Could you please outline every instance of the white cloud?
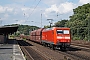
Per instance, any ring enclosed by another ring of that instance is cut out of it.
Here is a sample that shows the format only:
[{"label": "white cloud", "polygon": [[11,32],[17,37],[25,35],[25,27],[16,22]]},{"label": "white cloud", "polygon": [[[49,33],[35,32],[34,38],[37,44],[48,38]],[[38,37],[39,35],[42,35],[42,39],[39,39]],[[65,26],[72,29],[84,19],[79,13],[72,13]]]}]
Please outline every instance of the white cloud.
[{"label": "white cloud", "polygon": [[13,10],[13,8],[7,7],[6,6],[6,10],[9,12],[12,12]]},{"label": "white cloud", "polygon": [[12,24],[25,24],[25,20],[16,20],[16,22]]},{"label": "white cloud", "polygon": [[5,14],[4,17],[7,18],[10,16],[7,14]]},{"label": "white cloud", "polygon": [[24,16],[29,17],[29,15],[32,10],[31,8],[27,7],[22,7],[21,9],[23,13]]},{"label": "white cloud", "polygon": [[45,13],[46,18],[51,12],[58,12],[58,8],[57,8],[56,4],[52,5],[51,6],[51,7],[46,9],[44,15]]},{"label": "white cloud", "polygon": [[79,3],[82,4],[90,3],[90,0],[80,0]]},{"label": "white cloud", "polygon": [[60,4],[58,10],[59,8],[58,12],[61,14],[71,12],[74,7],[74,4],[69,2],[65,2],[65,3]]},{"label": "white cloud", "polygon": [[48,15],[49,14],[52,12],[53,12],[61,14],[65,14],[71,12],[72,12],[72,11],[75,6],[75,4],[68,2],[64,2],[66,3],[63,3],[59,5],[53,4],[55,5],[51,5],[51,7],[46,9],[44,15],[45,13],[46,18]]},{"label": "white cloud", "polygon": [[0,13],[4,13],[5,12],[5,8],[1,6],[0,7]]},{"label": "white cloud", "polygon": [[9,5],[7,6],[0,6],[0,13],[4,13],[0,16],[2,16],[6,17],[6,14],[8,14],[7,17],[10,13],[11,16],[17,16],[17,15],[29,17],[29,15],[32,9],[28,8],[30,7],[21,6],[17,6],[13,5],[15,6],[10,5],[12,6]]},{"label": "white cloud", "polygon": [[45,10],[49,12],[56,11],[57,13],[58,9],[57,6],[56,5],[56,4],[53,5],[49,8]]},{"label": "white cloud", "polygon": [[[25,20],[28,21],[40,22],[41,18],[41,12],[42,14],[42,21],[44,25],[47,25],[48,21],[46,22],[47,17],[48,18],[57,19],[58,20],[63,19],[68,19],[70,15],[71,16],[73,13],[73,9],[75,9],[75,7],[79,6],[86,3],[90,2],[90,0],[80,0],[76,3],[75,4],[73,0],[72,1],[70,0],[71,1],[63,0],[42,0],[37,7],[36,9],[35,7],[38,1],[40,0],[37,0],[36,2],[33,0],[17,0],[19,1],[15,0],[11,0],[12,2],[13,3],[9,4],[0,5],[0,16],[2,20],[4,19],[3,23],[5,21],[7,23],[12,23],[17,21],[13,20],[13,19],[20,20],[16,22],[19,23],[17,24],[21,23],[19,24],[26,24],[24,23],[29,24],[31,24],[30,22],[25,22]],[[33,22],[32,25],[37,25],[34,23]],[[57,12],[58,14],[58,19],[57,18]],[[63,14],[61,15],[59,17],[59,14]],[[39,25],[41,24],[36,24]],[[35,8],[35,10],[33,9]],[[32,3],[33,2],[35,3]],[[8,22],[9,21],[11,22]]]},{"label": "white cloud", "polygon": [[5,6],[4,8],[4,6],[0,6],[0,13],[12,12],[13,10],[13,8]]}]

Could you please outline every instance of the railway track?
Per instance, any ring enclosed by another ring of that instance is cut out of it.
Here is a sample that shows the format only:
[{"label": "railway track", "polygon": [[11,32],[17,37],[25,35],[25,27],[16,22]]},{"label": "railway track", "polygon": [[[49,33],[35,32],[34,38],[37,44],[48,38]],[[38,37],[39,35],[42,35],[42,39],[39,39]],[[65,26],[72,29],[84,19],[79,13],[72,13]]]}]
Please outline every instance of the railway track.
[{"label": "railway track", "polygon": [[73,41],[72,40],[71,45],[81,46],[82,47],[90,48],[90,42],[89,41],[85,41],[82,40],[78,41]]},{"label": "railway track", "polygon": [[90,48],[90,45],[82,44],[75,43],[71,43],[71,45],[74,45],[83,47]]},{"label": "railway track", "polygon": [[[76,56],[80,58],[82,58],[82,60],[90,60],[90,53],[89,55],[90,51],[90,44],[82,42],[84,43],[82,44],[83,43],[79,44],[81,43],[78,44],[78,42],[76,43],[71,43],[71,47],[70,48],[66,53]],[[78,50],[74,52],[72,50]],[[79,60],[80,60],[80,59],[79,58]]]},{"label": "railway track", "polygon": [[18,40],[18,44],[20,45],[21,49],[23,52],[26,58],[26,60],[48,60],[40,54],[38,53],[29,46],[33,46],[31,44],[27,43],[22,40]]},{"label": "railway track", "polygon": [[86,45],[82,44],[73,43],[72,42],[71,47],[74,47],[80,49],[80,50],[90,52],[90,45]]},{"label": "railway track", "polygon": [[89,55],[90,51],[90,42],[84,41],[77,41],[75,42],[71,42],[71,49],[74,48],[75,48],[79,51],[72,52],[70,49],[67,53],[68,53],[72,55],[74,55],[80,58],[82,58],[82,60],[90,60],[90,53]]},{"label": "railway track", "polygon": [[[67,51],[54,50],[54,51],[64,55],[64,58],[67,60],[71,60],[69,59],[74,60],[72,59],[77,60],[90,60],[90,56],[89,58],[90,54],[86,51],[84,51],[78,48],[72,47]],[[70,57],[71,58],[66,58],[66,57]]]},{"label": "railway track", "polygon": [[[90,54],[88,55],[89,54],[84,54],[84,51],[72,52],[74,51],[67,51],[69,52],[64,52],[66,53],[74,56],[77,57],[77,60],[90,60]],[[85,51],[85,53],[86,53],[86,52]]]},{"label": "railway track", "polygon": [[[80,44],[78,45],[78,47],[74,45],[70,47],[70,49],[66,51],[52,50],[52,51],[55,51],[52,54],[50,53],[51,49],[49,48],[49,51],[48,52],[44,52],[44,50],[47,51],[46,49],[48,49],[48,48],[45,48],[44,46],[42,46],[43,48],[40,47],[41,45],[27,40],[26,42],[28,42],[28,44],[34,44],[35,47],[34,48],[32,48],[32,50],[38,50],[40,52],[40,54],[44,56],[44,58],[48,58],[46,60],[90,60],[90,57],[89,56],[90,56],[89,52],[90,52],[89,48],[87,49],[87,46],[86,49],[84,48],[85,46],[84,47],[82,46],[83,48],[80,47]],[[26,47],[25,49],[31,50],[29,48]],[[62,56],[58,55],[61,54]],[[57,58],[54,58],[54,56]],[[39,47],[38,45],[40,45]],[[28,57],[28,55],[26,55]],[[56,57],[55,55],[57,55]],[[59,58],[62,58],[62,59]],[[53,54],[54,53],[54,55]],[[55,54],[55,53],[57,53]],[[58,53],[60,53],[58,54]],[[45,56],[47,56],[45,57]],[[58,56],[60,56],[58,57]],[[77,45],[77,44],[76,44]],[[24,46],[24,45],[23,45]],[[27,46],[27,45],[26,45]],[[32,47],[32,46],[31,46]],[[41,49],[41,50],[40,49]],[[51,56],[50,55],[51,55]],[[31,58],[32,59],[32,58]],[[30,60],[30,59],[29,59]],[[45,59],[44,59],[45,60]]]},{"label": "railway track", "polygon": [[86,51],[88,50],[82,50],[78,48],[72,47],[71,47],[66,51],[55,50],[55,51],[68,56],[71,57],[76,60],[90,60],[90,56],[89,52]]},{"label": "railway track", "polygon": [[[36,46],[35,49],[40,51],[42,53],[46,55],[47,57],[48,55],[47,59],[48,57],[48,60],[76,60],[76,59],[71,57],[64,54],[59,54],[61,53],[56,52],[53,50],[49,48],[45,48],[45,47],[41,45],[31,41],[27,41],[27,42],[35,45]],[[39,48],[41,49],[38,49]]]},{"label": "railway track", "polygon": [[[55,52],[58,54],[58,53],[63,55],[64,59],[67,60],[82,60],[84,58],[78,57],[75,55],[69,52],[63,51],[61,51],[57,49],[58,50],[52,50]],[[31,44],[36,44],[38,47],[38,44],[34,43]],[[48,48],[46,48],[50,50],[52,49]],[[43,47],[45,48],[44,45]],[[31,43],[31,42],[30,41],[30,43]],[[46,49],[46,51],[47,51],[47,50]]]}]

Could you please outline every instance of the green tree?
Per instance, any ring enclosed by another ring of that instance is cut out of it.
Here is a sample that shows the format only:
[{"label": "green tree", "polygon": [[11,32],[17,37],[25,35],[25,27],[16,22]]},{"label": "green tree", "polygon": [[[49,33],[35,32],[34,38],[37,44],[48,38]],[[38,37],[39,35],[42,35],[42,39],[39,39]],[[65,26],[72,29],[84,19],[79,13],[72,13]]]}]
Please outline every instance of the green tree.
[{"label": "green tree", "polygon": [[57,22],[53,25],[56,27],[65,27],[65,25],[68,20],[62,20]]},{"label": "green tree", "polygon": [[86,4],[85,4],[81,6],[76,7],[78,8],[73,9],[74,14],[71,16],[70,15],[70,20],[67,22],[66,22],[65,26],[68,27],[72,28],[71,29],[71,31],[73,38],[81,39],[85,39],[88,38],[89,34],[88,36],[88,32],[89,26],[88,25],[90,18],[89,20],[90,14],[90,3]]}]

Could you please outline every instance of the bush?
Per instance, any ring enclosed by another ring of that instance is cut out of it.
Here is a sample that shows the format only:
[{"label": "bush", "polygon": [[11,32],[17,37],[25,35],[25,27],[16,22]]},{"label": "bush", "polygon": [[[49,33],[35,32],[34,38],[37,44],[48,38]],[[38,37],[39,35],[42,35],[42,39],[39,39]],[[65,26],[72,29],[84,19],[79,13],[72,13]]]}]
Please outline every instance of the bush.
[{"label": "bush", "polygon": [[88,37],[85,37],[84,40],[87,41],[88,39]]},{"label": "bush", "polygon": [[73,40],[80,40],[80,37],[73,37]]}]

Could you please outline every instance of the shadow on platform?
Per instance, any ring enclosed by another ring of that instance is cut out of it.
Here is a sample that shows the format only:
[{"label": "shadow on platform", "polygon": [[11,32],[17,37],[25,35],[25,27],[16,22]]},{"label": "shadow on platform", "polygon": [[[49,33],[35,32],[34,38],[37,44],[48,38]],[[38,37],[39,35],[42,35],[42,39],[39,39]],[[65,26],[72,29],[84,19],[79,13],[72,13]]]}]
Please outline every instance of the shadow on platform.
[{"label": "shadow on platform", "polygon": [[20,46],[33,46],[33,45],[23,40],[17,40],[17,41]]},{"label": "shadow on platform", "polygon": [[0,48],[0,50],[3,49],[14,49],[12,48]]},{"label": "shadow on platform", "polygon": [[17,44],[17,43],[16,39],[8,39],[7,42],[7,44]]}]

